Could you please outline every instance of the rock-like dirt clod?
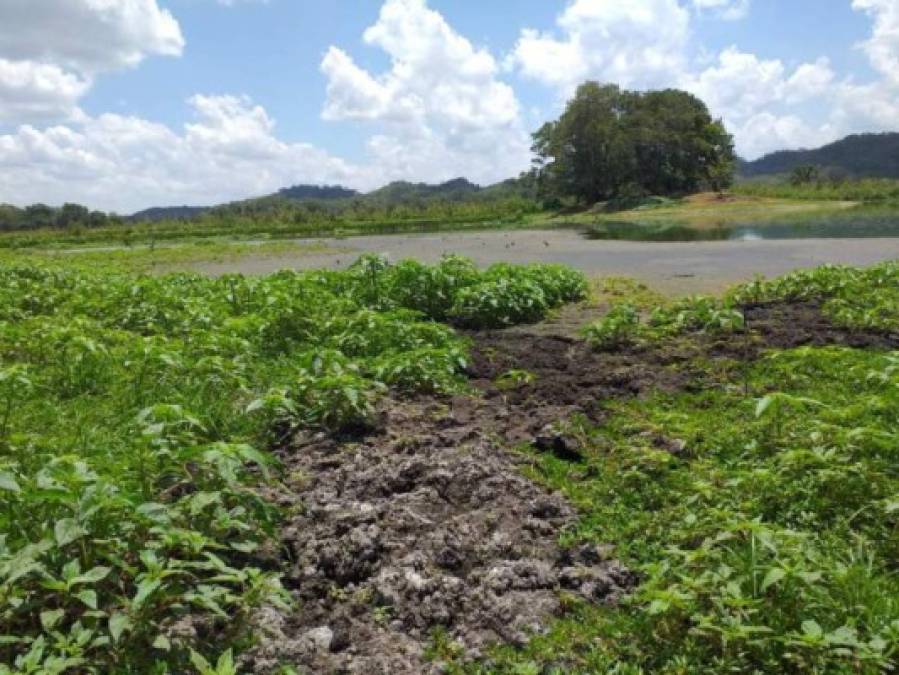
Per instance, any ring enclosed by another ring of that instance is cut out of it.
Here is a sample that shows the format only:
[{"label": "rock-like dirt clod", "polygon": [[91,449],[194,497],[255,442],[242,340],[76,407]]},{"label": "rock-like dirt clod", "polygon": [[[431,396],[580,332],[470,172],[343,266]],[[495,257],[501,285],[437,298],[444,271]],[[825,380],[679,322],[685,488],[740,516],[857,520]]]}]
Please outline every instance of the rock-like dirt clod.
[{"label": "rock-like dirt clod", "polygon": [[[440,628],[471,657],[493,642],[522,644],[560,610],[560,590],[597,602],[614,602],[634,583],[633,575],[614,559],[609,547],[585,546],[567,552],[558,547],[558,534],[574,521],[575,512],[559,495],[551,494],[520,474],[521,456],[503,450],[492,437],[492,424],[479,422],[482,414],[495,406],[458,398],[448,401],[433,400],[395,403],[388,411],[386,430],[356,443],[342,443],[322,435],[299,436],[285,457],[295,475],[304,477],[297,513],[281,533],[292,562],[287,582],[295,590],[300,603],[297,613],[285,616],[271,610],[259,618],[264,638],[245,664],[256,672],[274,672],[280,664],[293,664],[316,673],[421,673],[433,668],[423,656],[436,628]],[[458,418],[454,413],[453,401],[460,405]]]}]

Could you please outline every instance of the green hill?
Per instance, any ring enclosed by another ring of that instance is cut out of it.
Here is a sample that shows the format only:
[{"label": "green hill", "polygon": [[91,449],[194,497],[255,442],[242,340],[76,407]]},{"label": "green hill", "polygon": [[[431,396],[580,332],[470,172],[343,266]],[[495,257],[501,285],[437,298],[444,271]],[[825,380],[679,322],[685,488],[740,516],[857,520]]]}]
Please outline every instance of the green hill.
[{"label": "green hill", "polygon": [[740,161],[738,168],[739,175],[744,178],[752,178],[764,176],[787,174],[798,166],[813,165],[833,175],[851,177],[868,177],[899,178],[899,133],[881,133],[852,135],[817,149],[809,149],[774,152],[752,162]]}]

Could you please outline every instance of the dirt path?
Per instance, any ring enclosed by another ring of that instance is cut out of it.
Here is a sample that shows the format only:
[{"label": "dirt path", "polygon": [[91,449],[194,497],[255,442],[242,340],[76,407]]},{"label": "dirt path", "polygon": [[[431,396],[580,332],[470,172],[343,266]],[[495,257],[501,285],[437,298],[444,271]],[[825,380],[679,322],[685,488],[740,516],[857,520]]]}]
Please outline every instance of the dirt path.
[{"label": "dirt path", "polygon": [[899,238],[865,239],[803,239],[799,240],[660,243],[586,240],[576,230],[557,229],[373,236],[317,240],[313,243],[343,248],[346,252],[330,255],[259,257],[248,256],[232,262],[194,265],[197,271],[214,275],[229,272],[263,274],[285,269],[344,268],[363,253],[385,253],[395,260],[412,257],[426,263],[437,262],[444,253],[456,253],[470,257],[483,266],[498,262],[522,263],[547,262],[568,264],[591,275],[632,277],[648,283],[658,290],[674,295],[717,292],[730,285],[752,279],[755,275],[778,276],[797,269],[832,263],[864,266],[899,257]]},{"label": "dirt path", "polygon": [[[770,347],[828,344],[896,348],[899,336],[848,331],[832,326],[815,303],[746,307],[750,333],[720,337],[696,335],[661,345],[612,353],[595,353],[585,343],[547,327],[475,333],[470,375],[473,395],[390,401],[379,429],[363,438],[344,439],[303,431],[279,452],[288,473],[288,488],[277,497],[291,515],[280,533],[289,568],[286,581],[300,602],[296,613],[269,611],[258,617],[263,640],[244,660],[245,671],[271,674],[286,663],[317,673],[411,674],[441,671],[426,656],[438,628],[466,657],[478,657],[493,643],[522,644],[532,633],[542,631],[562,609],[561,590],[590,602],[615,603],[637,580],[615,559],[613,546],[591,544],[564,551],[558,544],[560,533],[576,523],[577,514],[565,500],[524,477],[521,470],[528,456],[507,449],[525,443],[576,462],[583,451],[575,437],[557,424],[579,414],[601,424],[607,400],[700,385],[688,366],[698,356],[751,360]],[[512,371],[526,371],[530,376],[509,387],[502,377]],[[683,449],[661,437],[652,441],[674,454]]]}]

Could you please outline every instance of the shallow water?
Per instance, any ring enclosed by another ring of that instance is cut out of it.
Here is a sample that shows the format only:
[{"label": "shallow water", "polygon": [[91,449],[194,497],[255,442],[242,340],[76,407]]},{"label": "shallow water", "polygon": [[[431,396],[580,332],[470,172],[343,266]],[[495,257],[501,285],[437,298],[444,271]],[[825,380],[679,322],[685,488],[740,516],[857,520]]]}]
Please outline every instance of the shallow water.
[{"label": "shallow water", "polygon": [[891,208],[864,207],[857,209],[817,214],[792,215],[788,220],[773,220],[762,223],[733,221],[699,227],[680,222],[636,221],[609,221],[583,226],[584,237],[594,240],[673,242],[782,240],[787,239],[831,239],[899,237],[899,209]]}]

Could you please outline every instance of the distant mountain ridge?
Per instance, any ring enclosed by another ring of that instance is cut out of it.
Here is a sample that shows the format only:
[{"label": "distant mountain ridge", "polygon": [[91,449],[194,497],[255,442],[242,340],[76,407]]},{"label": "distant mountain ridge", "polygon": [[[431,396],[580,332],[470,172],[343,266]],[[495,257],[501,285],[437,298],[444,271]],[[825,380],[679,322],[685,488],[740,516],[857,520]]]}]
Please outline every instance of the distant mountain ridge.
[{"label": "distant mountain ridge", "polygon": [[368,193],[363,193],[338,185],[317,185],[301,184],[285,188],[269,195],[208,207],[154,207],[132,214],[127,220],[134,222],[150,222],[167,219],[190,219],[213,211],[234,211],[263,210],[287,203],[316,203],[323,204],[359,203],[375,206],[385,206],[434,201],[453,202],[475,199],[487,199],[521,195],[524,189],[517,179],[512,179],[486,187],[482,187],[462,177],[435,184],[396,181]]},{"label": "distant mountain ridge", "polygon": [[320,200],[325,201],[341,199],[350,199],[362,195],[358,191],[338,185],[329,186],[329,185],[322,186],[301,184],[279,190],[274,196],[296,201],[313,200]]},{"label": "distant mountain ridge", "polygon": [[843,139],[816,149],[808,149],[774,152],[752,162],[741,161],[738,166],[738,176],[749,178],[789,173],[798,166],[813,165],[831,173],[853,177],[868,177],[899,178],[899,133],[888,133],[851,135]]},{"label": "distant mountain ridge", "polygon": [[154,222],[164,220],[188,220],[209,211],[211,207],[171,206],[173,207],[153,207],[139,211],[127,217],[127,220],[137,222]]}]

